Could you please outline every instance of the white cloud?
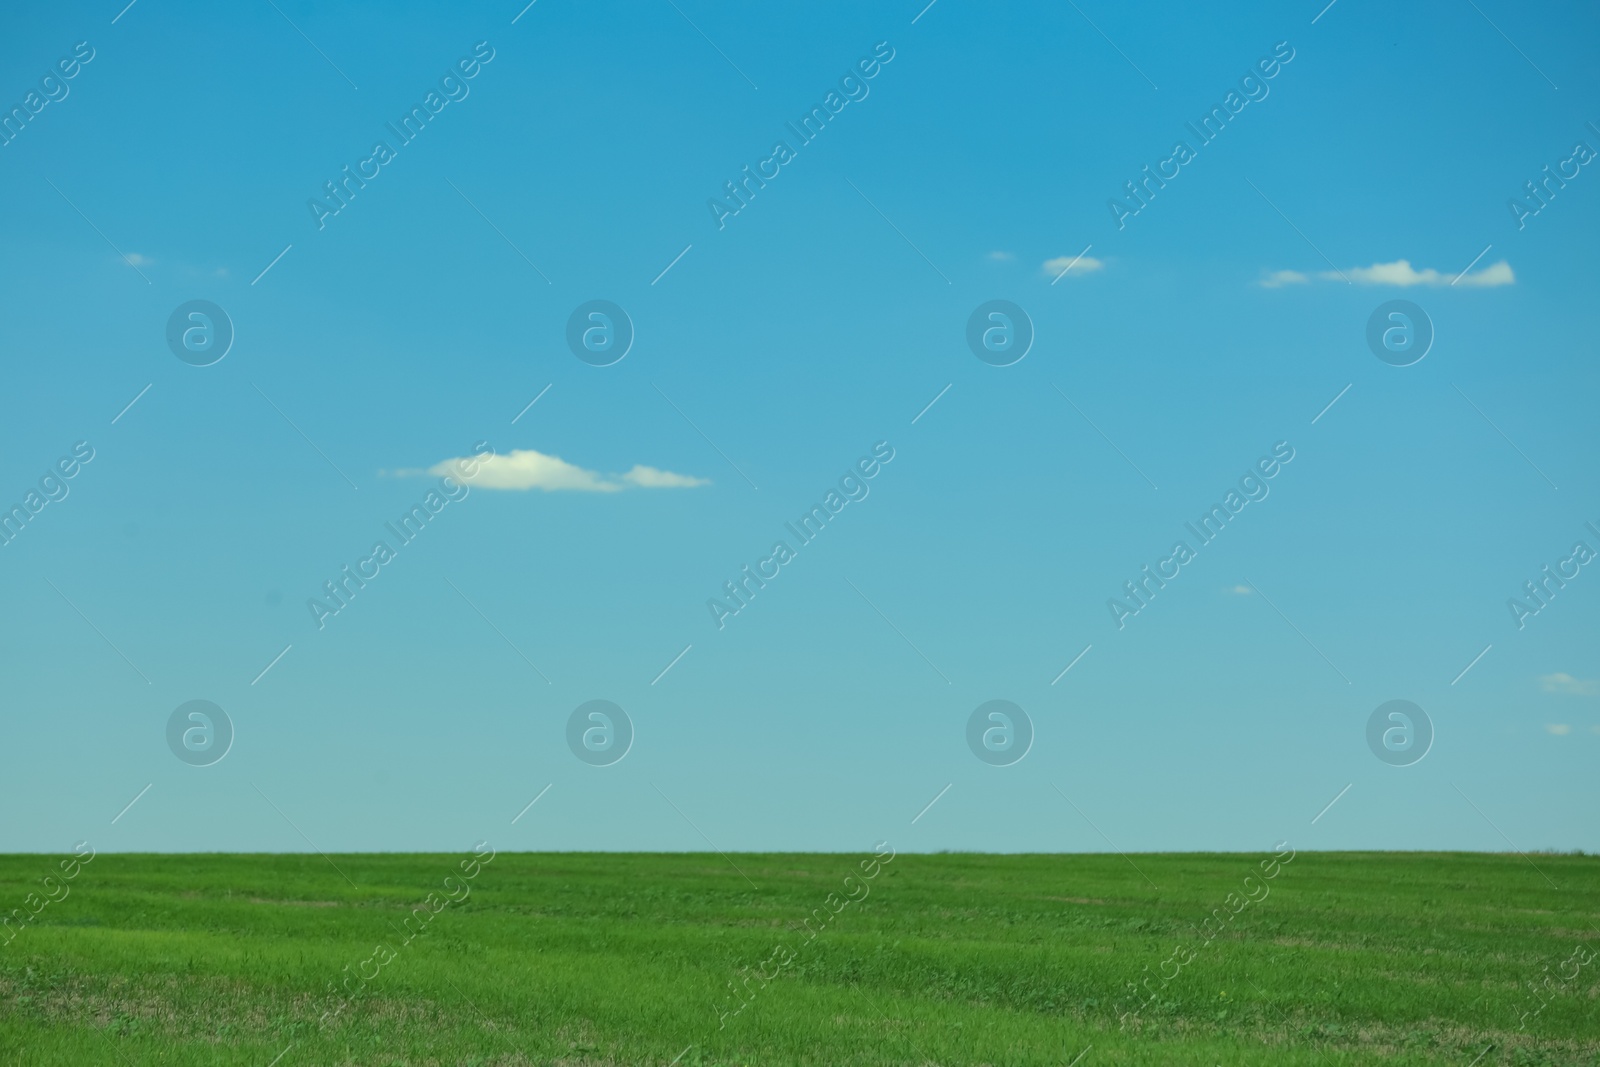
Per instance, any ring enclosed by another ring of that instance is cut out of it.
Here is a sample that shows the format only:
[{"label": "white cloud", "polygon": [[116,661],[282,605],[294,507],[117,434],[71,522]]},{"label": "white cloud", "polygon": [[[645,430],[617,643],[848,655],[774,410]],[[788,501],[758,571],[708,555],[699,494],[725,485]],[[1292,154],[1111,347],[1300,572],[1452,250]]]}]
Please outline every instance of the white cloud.
[{"label": "white cloud", "polygon": [[1538,677],[1542,690],[1546,692],[1585,696],[1600,694],[1600,680],[1576,678],[1566,673],[1559,672]]},{"label": "white cloud", "polygon": [[1008,262],[1016,259],[1013,253],[998,250],[988,253],[987,258],[992,261],[1001,262]]},{"label": "white cloud", "polygon": [[674,473],[643,465],[636,465],[620,477],[620,481],[641,488],[691,488],[709,484],[709,480]]},{"label": "white cloud", "polygon": [[151,258],[137,253],[129,253],[124,256],[126,262],[130,265],[135,267],[153,265],[155,261]]},{"label": "white cloud", "polygon": [[1550,733],[1557,736],[1564,736],[1570,733],[1570,726],[1566,724],[1548,724],[1545,728]]},{"label": "white cloud", "polygon": [[[1508,262],[1503,260],[1471,273],[1453,274],[1443,273],[1433,268],[1416,270],[1408,260],[1400,259],[1392,262],[1353,267],[1343,272],[1335,270],[1317,272],[1313,277],[1323,281],[1347,281],[1360,285],[1406,288],[1415,286],[1485,288],[1511,285],[1515,283],[1515,276]],[[1275,288],[1309,282],[1313,276],[1295,270],[1279,270],[1266,273],[1259,283],[1262,287]]]},{"label": "white cloud", "polygon": [[1495,287],[1514,284],[1515,280],[1514,274],[1507,261],[1502,260],[1477,272],[1461,275],[1460,284],[1471,287]]},{"label": "white cloud", "polygon": [[1065,272],[1073,276],[1093,273],[1102,270],[1104,265],[1102,260],[1085,255],[1068,257],[1066,256],[1049,259],[1042,266],[1044,273],[1053,279],[1058,277]]},{"label": "white cloud", "polygon": [[[476,473],[465,481],[477,488],[518,491],[537,489],[544,491],[615,492],[631,488],[687,488],[711,484],[706,480],[637,464],[623,475],[605,475],[573,465],[558,457],[533,450],[516,449],[508,453],[491,455],[478,461]],[[436,476],[457,475],[458,465],[473,461],[469,459],[446,459],[424,472]],[[406,474],[424,473],[413,471],[401,471],[395,473]]]},{"label": "white cloud", "polygon": [[1342,275],[1335,271],[1320,272],[1319,277],[1325,280],[1342,280],[1346,277],[1356,284],[1400,287],[1425,286],[1436,287],[1457,284],[1468,287],[1494,287],[1514,284],[1515,278],[1509,264],[1504,260],[1475,272],[1458,275],[1444,274],[1432,268],[1419,271],[1413,268],[1408,260],[1402,259],[1389,263],[1376,263],[1371,266],[1351,268]]},{"label": "white cloud", "polygon": [[1247,585],[1233,585],[1228,591],[1235,595],[1246,596],[1253,594],[1253,589]]},{"label": "white cloud", "polygon": [[1277,288],[1293,284],[1305,284],[1310,280],[1308,276],[1301,272],[1290,270],[1279,270],[1267,274],[1259,283],[1262,287],[1271,288]]}]

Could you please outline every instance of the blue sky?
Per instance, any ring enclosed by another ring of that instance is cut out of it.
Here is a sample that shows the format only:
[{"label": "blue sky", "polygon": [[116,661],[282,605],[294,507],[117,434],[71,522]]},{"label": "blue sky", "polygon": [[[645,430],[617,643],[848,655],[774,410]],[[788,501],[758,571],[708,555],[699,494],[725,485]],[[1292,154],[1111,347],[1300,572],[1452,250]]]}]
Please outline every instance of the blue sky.
[{"label": "blue sky", "polygon": [[[1600,752],[1600,570],[1585,566],[1519,628],[1506,603],[1600,528],[1594,411],[1598,200],[1588,164],[1519,220],[1508,201],[1600,140],[1595,10],[1584,4],[1244,4],[1178,15],[1165,5],[834,4],[782,12],[702,2],[322,5],[282,0],[230,9],[142,0],[58,5],[6,15],[0,101],[31,114],[0,150],[0,186],[13,212],[2,244],[0,499],[11,508],[82,441],[94,452],[0,551],[6,735],[0,850],[62,852],[82,838],[105,850],[450,849],[482,838],[511,849],[962,849],[1029,850],[1343,848],[1600,849],[1593,767]],[[877,446],[894,457],[720,630],[707,604]],[[1294,457],[1121,629],[1107,604],[1277,446]],[[322,626],[307,603],[439,483],[448,462],[494,450],[418,535]],[[972,310],[997,298],[1024,308],[1036,334],[1026,358],[1003,368],[978,360],[964,338]],[[1394,698],[1422,706],[1437,736],[1420,763],[1390,767],[1366,747],[1367,718]],[[592,767],[567,749],[567,717],[593,698],[620,704],[635,730],[624,760]],[[1419,304],[1437,335],[1420,363],[1392,367],[1367,348],[1368,316],[1391,299]],[[967,716],[993,698],[1024,708],[1035,738],[1021,762],[993,767],[967,749]],[[236,734],[224,760],[195,768],[166,747],[173,709],[197,698],[224,708]],[[197,368],[168,349],[168,316],[192,299],[223,307],[236,333],[225,359]],[[593,367],[567,347],[568,316],[592,299],[623,307],[635,333],[625,359]],[[794,156],[732,216],[709,205],[782,139]],[[307,205],[382,140],[393,155],[333,216]],[[1181,141],[1194,153],[1135,215],[1110,203]],[[835,92],[853,96],[808,144],[787,128]],[[433,90],[439,111],[408,144],[388,130]],[[1237,111],[1209,144],[1189,130],[1233,91]]]}]

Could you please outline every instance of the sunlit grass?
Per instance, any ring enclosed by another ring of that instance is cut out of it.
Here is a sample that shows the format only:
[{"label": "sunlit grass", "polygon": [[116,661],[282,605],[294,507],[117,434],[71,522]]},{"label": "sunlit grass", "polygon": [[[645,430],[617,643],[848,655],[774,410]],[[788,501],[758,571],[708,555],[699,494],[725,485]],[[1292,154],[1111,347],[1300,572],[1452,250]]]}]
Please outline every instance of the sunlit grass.
[{"label": "sunlit grass", "polygon": [[[1067,1064],[1092,1045],[1080,1064],[1458,1064],[1508,1064],[1600,1064],[1600,859],[1471,854],[1300,854],[1266,880],[1259,865],[1271,855],[1135,855],[1043,856],[899,855],[864,878],[865,855],[734,855],[703,854],[500,854],[471,878],[461,868],[471,855],[365,855],[321,856],[98,856],[0,952],[0,1063],[230,1065],[300,1065],[621,1064],[678,1064]],[[0,910],[21,909],[57,857],[0,856]],[[1259,900],[1236,911],[1246,880]]]}]

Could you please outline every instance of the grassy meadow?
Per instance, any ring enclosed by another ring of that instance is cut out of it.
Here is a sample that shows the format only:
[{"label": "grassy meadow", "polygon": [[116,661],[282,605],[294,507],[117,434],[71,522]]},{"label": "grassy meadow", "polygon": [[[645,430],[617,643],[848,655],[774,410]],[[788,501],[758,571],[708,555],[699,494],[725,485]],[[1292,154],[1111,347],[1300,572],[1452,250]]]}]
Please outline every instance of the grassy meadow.
[{"label": "grassy meadow", "polygon": [[60,856],[0,856],[0,990],[0,1065],[150,1064],[271,1067],[572,1064],[1066,1065],[1561,1064],[1600,1065],[1600,857],[1382,853],[1060,855],[628,854],[504,853],[473,855],[100,855],[72,870]]}]

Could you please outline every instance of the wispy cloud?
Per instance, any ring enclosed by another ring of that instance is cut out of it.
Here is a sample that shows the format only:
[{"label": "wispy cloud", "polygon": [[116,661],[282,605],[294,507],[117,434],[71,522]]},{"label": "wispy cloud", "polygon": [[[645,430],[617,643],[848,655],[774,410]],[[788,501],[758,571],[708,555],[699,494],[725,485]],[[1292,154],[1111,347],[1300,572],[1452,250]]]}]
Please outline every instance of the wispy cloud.
[{"label": "wispy cloud", "polygon": [[1085,275],[1103,270],[1104,261],[1090,256],[1065,256],[1049,259],[1042,264],[1043,274],[1053,279],[1066,272],[1071,276]]},{"label": "wispy cloud", "polygon": [[154,265],[155,261],[151,258],[135,252],[133,253],[127,253],[124,258],[131,265],[135,267]]},{"label": "wispy cloud", "polygon": [[709,484],[709,480],[675,473],[644,465],[636,465],[627,472],[620,476],[620,481],[628,485],[641,488],[691,488]]},{"label": "wispy cloud", "polygon": [[1444,273],[1432,268],[1418,270],[1407,260],[1402,259],[1387,263],[1375,263],[1369,266],[1350,268],[1342,273],[1337,271],[1322,271],[1312,275],[1292,270],[1279,270],[1266,273],[1258,284],[1268,289],[1307,283],[1312,280],[1351,282],[1358,285],[1406,288],[1417,286],[1486,288],[1513,285],[1516,279],[1508,262],[1503,260],[1474,272],[1455,274]]},{"label": "wispy cloud", "polygon": [[1009,252],[996,250],[987,254],[987,258],[992,261],[999,262],[1009,262],[1015,260],[1015,255]]},{"label": "wispy cloud", "polygon": [[1571,727],[1566,724],[1547,724],[1545,728],[1550,733],[1557,736],[1564,736],[1570,733]]},{"label": "wispy cloud", "polygon": [[[1352,268],[1347,272],[1350,279],[1358,284],[1383,285],[1400,287],[1423,286],[1448,286],[1454,284],[1471,287],[1494,287],[1514,284],[1515,277],[1507,261],[1503,260],[1475,272],[1458,275],[1443,274],[1433,269],[1415,270],[1407,260],[1402,259],[1389,263],[1380,263],[1367,267]],[[1328,281],[1338,277],[1336,272],[1323,272],[1321,276]]]},{"label": "wispy cloud", "polygon": [[[710,484],[709,480],[637,464],[621,475],[609,475],[570,464],[559,457],[532,450],[515,449],[509,452],[477,459],[477,471],[468,481],[472,487],[512,491],[540,490],[544,491],[613,492],[636,488],[653,489],[698,487]],[[401,475],[426,473],[437,476],[458,476],[459,464],[475,462],[472,457],[462,459],[452,458],[437,463],[425,471],[397,471]]]},{"label": "wispy cloud", "polygon": [[1590,696],[1600,694],[1600,680],[1592,679],[1580,679],[1563,672],[1540,676],[1538,680],[1543,692],[1582,696]]},{"label": "wispy cloud", "polygon": [[1245,596],[1251,595],[1254,591],[1249,585],[1234,585],[1227,590],[1234,595]]}]

